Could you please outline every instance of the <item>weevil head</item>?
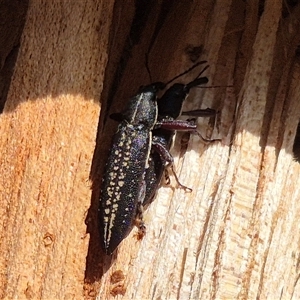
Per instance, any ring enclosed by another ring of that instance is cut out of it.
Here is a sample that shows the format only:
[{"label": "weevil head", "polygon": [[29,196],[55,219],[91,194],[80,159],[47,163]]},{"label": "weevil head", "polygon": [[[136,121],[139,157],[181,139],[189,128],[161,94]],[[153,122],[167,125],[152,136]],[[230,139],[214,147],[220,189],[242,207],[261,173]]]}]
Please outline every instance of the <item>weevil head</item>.
[{"label": "weevil head", "polygon": [[172,85],[157,102],[159,115],[161,116],[168,117],[175,119],[181,114],[182,105],[188,93],[189,92],[185,89],[186,85],[178,83]]},{"label": "weevil head", "polygon": [[187,84],[176,83],[171,86],[158,101],[158,108],[159,116],[169,117],[174,119],[178,118],[181,113],[183,103],[189,93],[191,88],[207,83],[208,81],[207,77],[201,77],[195,79]]}]

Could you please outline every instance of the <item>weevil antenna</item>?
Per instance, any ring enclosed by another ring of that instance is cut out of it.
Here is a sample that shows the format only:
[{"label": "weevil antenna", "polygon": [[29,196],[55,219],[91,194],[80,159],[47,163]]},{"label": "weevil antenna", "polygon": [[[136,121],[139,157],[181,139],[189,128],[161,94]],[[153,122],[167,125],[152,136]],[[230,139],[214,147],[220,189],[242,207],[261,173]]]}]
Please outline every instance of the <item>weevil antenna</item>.
[{"label": "weevil antenna", "polygon": [[[165,85],[167,85],[171,83],[175,80],[184,75],[188,73],[198,66],[202,64],[207,63],[207,61],[201,61],[195,64],[191,67],[182,73],[176,76],[167,82]],[[204,70],[202,70],[203,73],[204,71],[205,70],[207,69],[205,67]],[[200,74],[197,76],[198,77]]]},{"label": "weevil antenna", "polygon": [[[194,87],[203,88],[216,88],[229,87],[233,87],[233,85],[228,85],[224,86],[220,85],[214,86],[204,86],[198,85]],[[196,82],[199,77],[200,79],[200,77],[209,67],[209,65],[208,65],[204,67],[198,75],[191,83],[195,82],[195,80]]]},{"label": "weevil antenna", "polygon": [[201,76],[209,67],[209,65],[208,65],[204,67],[194,80],[195,80]]}]

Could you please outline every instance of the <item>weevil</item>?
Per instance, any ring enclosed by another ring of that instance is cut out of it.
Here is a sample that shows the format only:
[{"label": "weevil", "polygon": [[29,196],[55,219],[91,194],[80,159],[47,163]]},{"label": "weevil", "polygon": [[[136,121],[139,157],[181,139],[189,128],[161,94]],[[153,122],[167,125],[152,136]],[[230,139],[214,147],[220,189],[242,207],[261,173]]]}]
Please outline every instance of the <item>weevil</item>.
[{"label": "weevil", "polygon": [[[145,173],[146,191],[144,199],[139,208],[138,215],[137,214],[140,224],[140,235],[144,235],[145,231],[145,227],[142,221],[142,214],[144,209],[153,199],[157,191],[163,175],[165,174],[166,183],[169,184],[170,180],[168,173],[167,167],[170,167],[173,174],[179,187],[189,190],[192,190],[180,183],[176,173],[173,168],[173,158],[169,151],[170,149],[175,131],[179,131],[189,133],[195,133],[206,143],[218,141],[222,139],[212,139],[210,140],[203,138],[197,130],[197,126],[195,123],[195,118],[186,121],[176,120],[179,116],[202,117],[213,117],[219,112],[210,108],[193,110],[182,112],[182,106],[190,91],[193,88],[207,83],[208,81],[207,77],[199,77],[208,67],[207,65],[196,78],[187,84],[174,83],[158,101],[158,117],[152,133],[152,147],[148,162],[149,167],[147,168]],[[229,85],[230,86],[221,86],[205,87],[207,88],[233,87]]]},{"label": "weevil", "polygon": [[[158,117],[153,131],[152,142],[152,147],[148,162],[149,167],[146,170],[145,174],[146,190],[144,200],[142,204],[143,207],[148,205],[152,200],[156,193],[162,177],[165,171],[167,166],[171,167],[172,172],[179,186],[185,189],[190,189],[180,183],[175,171],[173,169],[173,158],[169,152],[175,131],[184,131],[198,134],[200,138],[206,142],[215,141],[217,140],[205,140],[197,131],[197,125],[192,121],[175,120],[182,114],[182,106],[190,91],[194,87],[208,83],[208,77],[199,77],[207,68],[206,66],[196,78],[187,84],[176,83],[170,87],[158,101]],[[206,109],[195,110],[183,113],[186,115],[192,114],[190,115],[201,117],[209,117],[217,115],[217,111],[213,109],[208,108]],[[143,208],[140,208],[140,214],[142,214]],[[169,177],[165,178],[169,181]]]},{"label": "weevil", "polygon": [[[120,243],[128,234],[133,224],[145,197],[146,190],[145,173],[148,167],[148,163],[152,142],[152,131],[157,121],[158,108],[156,100],[158,91],[164,89],[165,86],[203,62],[199,62],[189,69],[166,83],[158,82],[141,88],[137,95],[131,98],[127,110],[121,114],[114,114],[113,118],[119,121],[118,129],[113,138],[112,146],[106,166],[100,193],[99,218],[101,241],[102,247],[105,253],[111,255]],[[144,228],[142,222],[140,228]]]},{"label": "weevil", "polygon": [[136,212],[139,199],[144,198],[145,190],[145,186],[144,175],[151,146],[152,136],[152,131],[157,119],[157,110],[156,95],[159,89],[163,88],[163,83],[155,83],[148,86],[143,87],[137,95],[131,98],[127,109],[122,115],[122,119],[113,138],[112,146],[106,167],[102,182],[100,199],[99,212],[100,232],[102,240],[102,247],[106,254],[111,254],[128,233],[132,225]]}]

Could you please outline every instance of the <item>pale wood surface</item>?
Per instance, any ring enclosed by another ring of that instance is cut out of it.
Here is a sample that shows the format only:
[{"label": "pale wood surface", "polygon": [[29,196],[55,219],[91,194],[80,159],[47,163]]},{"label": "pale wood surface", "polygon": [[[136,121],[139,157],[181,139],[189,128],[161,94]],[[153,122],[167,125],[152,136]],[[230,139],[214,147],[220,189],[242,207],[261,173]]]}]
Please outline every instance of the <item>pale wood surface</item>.
[{"label": "pale wood surface", "polygon": [[[64,3],[31,1],[21,43],[21,47],[4,112],[0,117],[1,136],[0,193],[1,238],[0,247],[0,294],[2,298],[55,299],[240,299],[298,299],[300,295],[298,280],[299,274],[299,163],[294,160],[292,150],[300,113],[299,91],[300,69],[296,50],[300,40],[300,6],[286,8],[284,2],[267,0],[262,8],[259,1],[206,1],[178,1],[167,11],[164,22],[152,43],[149,59],[152,81],[166,81],[192,64],[185,48],[204,46],[200,58],[209,62],[210,68],[203,74],[210,79],[209,85],[234,86],[225,88],[195,89],[185,103],[185,110],[210,107],[221,111],[214,122],[199,118],[199,130],[204,136],[223,139],[205,146],[196,136],[191,136],[187,150],[182,152],[179,133],[172,152],[180,181],[194,189],[191,194],[177,188],[173,179],[173,188],[161,187],[154,201],[144,214],[148,232],[141,242],[137,240],[135,227],[111,259],[104,256],[99,248],[96,221],[98,186],[110,139],[116,124],[105,117],[112,112],[119,112],[140,85],[150,83],[143,61],[161,9],[159,1],[154,5],[138,42],[131,40],[132,50],[117,86],[111,108],[108,98],[120,55],[126,41],[134,11],[133,4],[117,2],[112,16],[112,1]],[[95,156],[93,159],[100,110],[98,103],[105,79],[106,84],[100,102],[102,108]],[[186,83],[198,74],[198,70],[180,80]],[[92,193],[90,177],[94,184]]]}]

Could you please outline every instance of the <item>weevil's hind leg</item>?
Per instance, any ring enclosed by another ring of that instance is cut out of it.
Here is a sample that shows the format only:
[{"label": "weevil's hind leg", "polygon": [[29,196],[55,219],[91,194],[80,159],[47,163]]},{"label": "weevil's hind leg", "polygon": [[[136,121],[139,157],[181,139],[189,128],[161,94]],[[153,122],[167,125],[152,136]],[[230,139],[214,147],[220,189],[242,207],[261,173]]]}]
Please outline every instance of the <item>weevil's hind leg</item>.
[{"label": "weevil's hind leg", "polygon": [[202,143],[208,144],[213,142],[222,141],[221,139],[207,139],[202,136],[198,131],[196,131],[192,133],[199,135],[197,136],[204,142]]},{"label": "weevil's hind leg", "polygon": [[144,181],[140,191],[139,199],[137,207],[136,215],[135,220],[135,224],[138,228],[137,238],[140,240],[145,236],[146,232],[146,228],[145,224],[143,220],[143,216],[144,210],[143,204],[145,196],[146,188],[146,182]]},{"label": "weevil's hind leg", "polygon": [[168,185],[170,182],[170,181],[168,169],[173,173],[175,179],[178,186],[188,192],[190,192],[193,190],[192,189],[180,183],[179,179],[174,169],[174,160],[172,156],[169,151],[164,144],[161,143],[157,140],[153,140],[152,142],[152,146],[159,154],[162,161],[166,168],[165,173],[165,177]]},{"label": "weevil's hind leg", "polygon": [[171,170],[178,186],[178,187],[183,189],[187,192],[192,192],[192,189],[180,183],[179,179],[176,172],[175,173],[174,165],[172,164],[166,167]]},{"label": "weevil's hind leg", "polygon": [[144,210],[143,207],[142,202],[139,202],[137,210],[137,212],[135,220],[135,224],[138,228],[138,231],[136,235],[138,240],[141,240],[146,234],[146,228],[145,224],[143,220],[143,214]]},{"label": "weevil's hind leg", "polygon": [[166,185],[170,185],[171,181],[169,172],[167,168],[165,168],[164,171],[164,182]]}]

